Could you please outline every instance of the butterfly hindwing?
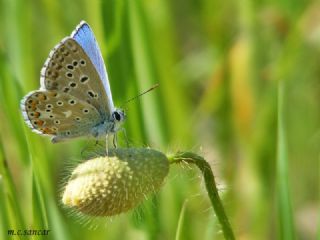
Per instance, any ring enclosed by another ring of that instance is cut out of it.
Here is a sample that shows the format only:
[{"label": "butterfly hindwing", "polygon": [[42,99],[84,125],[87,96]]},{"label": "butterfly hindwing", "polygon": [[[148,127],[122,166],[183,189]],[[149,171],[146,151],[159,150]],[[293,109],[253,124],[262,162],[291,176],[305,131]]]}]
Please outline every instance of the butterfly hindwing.
[{"label": "butterfly hindwing", "polygon": [[106,116],[110,115],[110,109],[107,103],[108,101],[102,82],[96,70],[91,61],[80,45],[72,38],[65,38],[52,52],[46,62],[41,72],[41,80],[43,88],[49,90],[54,90],[72,95],[94,106],[102,116]]},{"label": "butterfly hindwing", "polygon": [[54,90],[46,91],[39,90],[30,93],[21,101],[21,106],[25,120],[32,129],[36,132],[42,134],[50,135],[57,139],[72,138],[90,134],[90,130],[101,121],[100,115],[95,107],[69,94]]}]

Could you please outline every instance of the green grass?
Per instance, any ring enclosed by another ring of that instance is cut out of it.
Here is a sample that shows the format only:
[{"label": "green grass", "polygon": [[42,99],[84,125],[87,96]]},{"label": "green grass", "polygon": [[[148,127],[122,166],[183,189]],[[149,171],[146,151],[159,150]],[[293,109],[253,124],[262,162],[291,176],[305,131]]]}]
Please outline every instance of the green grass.
[{"label": "green grass", "polygon": [[48,228],[52,232],[43,239],[187,239],[224,239],[198,169],[188,165],[171,166],[170,173],[161,191],[153,198],[145,202],[138,210],[110,219],[93,231],[79,224],[61,205],[59,191],[61,187],[61,172],[81,158],[81,152],[88,144],[86,140],[77,140],[54,145],[47,139],[33,133],[25,124],[20,113],[19,102],[26,93],[39,88],[40,70],[51,49],[83,19],[92,26],[106,62],[115,105],[120,106],[127,100],[159,82],[160,87],[126,106],[128,118],[124,126],[131,144],[135,146],[151,146],[165,152],[192,151],[204,156],[212,166],[227,215],[237,239],[316,239],[319,235],[319,192],[320,92],[319,76],[320,64],[317,1],[278,1],[250,2],[200,0],[178,1],[145,0],[131,1],[124,0],[114,1],[39,1],[0,0],[0,137],[0,239],[8,239],[7,230]]},{"label": "green grass", "polygon": [[279,239],[294,239],[294,231],[292,215],[291,197],[289,192],[288,173],[288,158],[287,145],[285,123],[284,115],[284,111],[285,101],[284,103],[285,95],[284,97],[285,87],[283,81],[280,81],[278,89],[278,128],[277,145],[278,149],[277,158],[277,187],[279,219]]}]

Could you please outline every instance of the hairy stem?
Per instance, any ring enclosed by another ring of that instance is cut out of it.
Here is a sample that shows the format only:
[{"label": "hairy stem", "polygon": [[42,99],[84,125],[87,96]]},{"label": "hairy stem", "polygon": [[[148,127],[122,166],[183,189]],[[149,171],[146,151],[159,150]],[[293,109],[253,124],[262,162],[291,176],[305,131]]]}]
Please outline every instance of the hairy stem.
[{"label": "hairy stem", "polygon": [[172,163],[178,163],[183,162],[195,164],[201,171],[204,177],[206,188],[212,205],[214,209],[218,219],[222,227],[223,232],[226,239],[230,240],[235,239],[232,229],[219,196],[214,176],[210,166],[206,160],[200,156],[196,154],[189,152],[180,152],[176,154],[168,157],[171,164]]}]

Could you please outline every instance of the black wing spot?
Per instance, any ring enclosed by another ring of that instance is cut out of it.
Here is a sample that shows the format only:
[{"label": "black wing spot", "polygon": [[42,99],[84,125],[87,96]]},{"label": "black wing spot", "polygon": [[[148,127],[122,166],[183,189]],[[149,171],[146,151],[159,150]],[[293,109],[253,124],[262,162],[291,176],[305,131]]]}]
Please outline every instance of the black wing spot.
[{"label": "black wing spot", "polygon": [[67,72],[66,75],[67,77],[72,78],[73,78],[73,74],[71,72]]},{"label": "black wing spot", "polygon": [[56,68],[56,70],[61,70],[62,69],[62,65],[58,65]]},{"label": "black wing spot", "polygon": [[70,64],[68,64],[67,67],[69,70],[74,70],[74,66]]},{"label": "black wing spot", "polygon": [[67,86],[66,89],[65,87],[63,91],[66,93],[70,90]]},{"label": "black wing spot", "polygon": [[87,76],[82,76],[80,79],[81,83],[84,83],[88,81],[89,79],[89,77]]},{"label": "black wing spot", "polygon": [[76,101],[73,99],[72,98],[69,102],[70,105],[72,105],[76,104]]},{"label": "black wing spot", "polygon": [[89,91],[87,92],[90,97],[93,98],[95,95],[93,91]]},{"label": "black wing spot", "polygon": [[69,86],[75,88],[77,85],[75,82],[72,82],[68,85],[71,85]]}]

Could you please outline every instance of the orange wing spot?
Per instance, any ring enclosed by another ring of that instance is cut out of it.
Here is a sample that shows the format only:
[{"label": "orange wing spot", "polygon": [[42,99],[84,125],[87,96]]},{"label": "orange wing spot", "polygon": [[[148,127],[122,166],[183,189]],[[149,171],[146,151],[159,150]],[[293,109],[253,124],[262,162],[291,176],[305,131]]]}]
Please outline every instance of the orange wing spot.
[{"label": "orange wing spot", "polygon": [[38,100],[43,101],[47,99],[48,98],[44,95],[46,94],[39,94],[37,98]]},{"label": "orange wing spot", "polygon": [[44,134],[55,134],[55,130],[54,132],[51,128],[46,128],[48,127],[45,128],[42,130]]},{"label": "orange wing spot", "polygon": [[35,112],[34,115],[35,118],[39,118],[40,114],[40,112]]},{"label": "orange wing spot", "polygon": [[34,123],[38,126],[42,126],[44,123],[44,121],[42,120],[35,120]]},{"label": "orange wing spot", "polygon": [[27,111],[32,111],[30,110],[35,111],[37,109],[36,104],[30,104],[26,105],[26,108],[29,110]]},{"label": "orange wing spot", "polygon": [[57,92],[48,92],[48,95],[51,97],[57,97],[58,93],[57,95]]},{"label": "orange wing spot", "polygon": [[36,107],[37,103],[36,101],[33,101],[31,104],[32,107]]}]

